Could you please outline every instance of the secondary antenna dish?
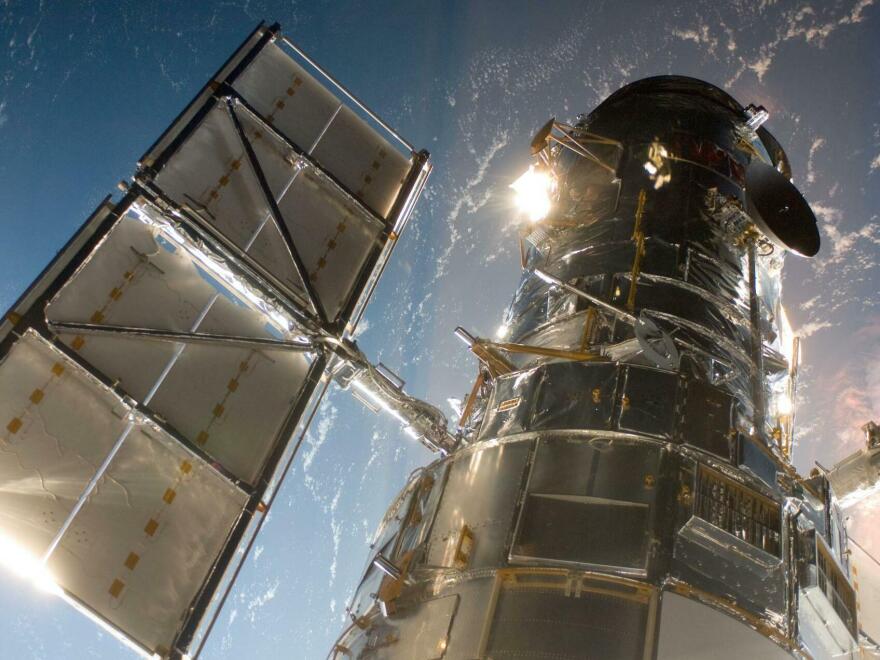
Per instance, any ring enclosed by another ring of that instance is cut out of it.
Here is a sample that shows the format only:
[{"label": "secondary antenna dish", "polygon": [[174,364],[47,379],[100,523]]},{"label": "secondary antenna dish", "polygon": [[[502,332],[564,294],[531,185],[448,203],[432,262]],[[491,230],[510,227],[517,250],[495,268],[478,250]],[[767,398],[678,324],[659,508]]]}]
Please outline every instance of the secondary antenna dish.
[{"label": "secondary antenna dish", "polygon": [[746,192],[749,214],[760,230],[774,243],[781,247],[806,257],[813,257],[818,253],[820,246],[820,238],[815,217],[807,202],[788,178],[772,166],[760,161],[752,161],[746,169]]},{"label": "secondary antenna dish", "polygon": [[678,351],[672,338],[664,332],[649,318],[642,312],[634,326],[635,335],[645,357],[662,369],[677,369],[680,359]]}]

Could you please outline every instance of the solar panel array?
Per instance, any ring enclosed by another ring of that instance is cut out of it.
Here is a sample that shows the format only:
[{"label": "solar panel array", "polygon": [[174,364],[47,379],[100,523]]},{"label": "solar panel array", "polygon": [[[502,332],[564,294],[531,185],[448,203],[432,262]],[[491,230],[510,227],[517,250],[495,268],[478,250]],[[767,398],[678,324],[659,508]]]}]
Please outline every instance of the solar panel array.
[{"label": "solar panel array", "polygon": [[257,526],[309,413],[317,404],[331,356],[323,340],[347,337],[356,325],[429,172],[426,152],[417,153],[272,27],[259,26],[141,160],[132,184],[121,202],[104,202],[5,317],[0,333],[0,552],[51,588],[144,653],[175,657],[190,651],[233,571],[236,551]]}]

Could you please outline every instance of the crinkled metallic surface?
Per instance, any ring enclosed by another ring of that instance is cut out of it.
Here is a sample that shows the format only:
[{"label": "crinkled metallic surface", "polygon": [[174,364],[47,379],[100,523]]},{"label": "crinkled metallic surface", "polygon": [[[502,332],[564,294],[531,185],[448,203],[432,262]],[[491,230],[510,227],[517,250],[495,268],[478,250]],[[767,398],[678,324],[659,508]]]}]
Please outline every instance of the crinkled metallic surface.
[{"label": "crinkled metallic surface", "polygon": [[[481,374],[462,420],[463,448],[413,478],[402,502],[395,504],[372,548],[375,558],[355,596],[351,627],[343,634],[332,656],[403,658],[415,648],[422,657],[502,658],[507,657],[600,658],[703,657],[684,628],[683,611],[706,627],[697,634],[764,657],[856,657],[859,631],[841,512],[824,476],[803,484],[789,463],[791,414],[786,402],[793,394],[797,349],[781,304],[782,251],[757,229],[746,209],[745,173],[751,164],[772,161],[743,108],[721,90],[692,79],[665,77],[637,82],[616,93],[574,127],[551,125],[562,134],[537,153],[554,184],[549,215],[522,232],[523,273],[496,343],[459,332],[482,362]],[[439,626],[426,627],[438,605],[455,616],[438,615]]]}]

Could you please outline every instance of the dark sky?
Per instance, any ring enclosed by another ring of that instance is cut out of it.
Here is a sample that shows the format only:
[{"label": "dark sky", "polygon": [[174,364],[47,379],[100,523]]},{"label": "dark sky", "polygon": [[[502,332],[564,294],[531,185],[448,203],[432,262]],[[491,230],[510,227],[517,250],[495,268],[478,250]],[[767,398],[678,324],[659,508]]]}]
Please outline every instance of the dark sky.
[{"label": "dark sky", "polygon": [[[149,1],[0,2],[0,227],[0,305],[7,307],[118,180],[128,177],[137,158],[260,19],[274,22],[415,144],[432,152],[436,171],[367,315],[361,346],[403,375],[411,391],[440,405],[469,388],[474,365],[450,334],[459,323],[484,336],[492,335],[514,290],[519,265],[507,185],[527,166],[527,144],[533,131],[551,116],[570,120],[630,80],[662,73],[693,75],[727,88],[741,103],[758,102],[770,109],[769,128],[787,149],[797,183],[818,215],[824,248],[815,260],[790,259],[785,270],[785,299],[792,325],[805,338],[795,461],[800,469],[832,464],[862,443],[858,427],[870,418],[880,419],[880,275],[880,90],[880,4],[872,0],[685,2],[254,2],[180,3]],[[288,657],[322,657],[342,625],[342,610],[366,558],[366,543],[385,507],[410,470],[430,459],[394,428],[356,407],[342,393],[329,397],[252,560],[216,631],[208,657],[234,657],[292,649]],[[0,579],[0,631],[9,657],[119,657],[122,648],[65,610],[6,575]]]}]

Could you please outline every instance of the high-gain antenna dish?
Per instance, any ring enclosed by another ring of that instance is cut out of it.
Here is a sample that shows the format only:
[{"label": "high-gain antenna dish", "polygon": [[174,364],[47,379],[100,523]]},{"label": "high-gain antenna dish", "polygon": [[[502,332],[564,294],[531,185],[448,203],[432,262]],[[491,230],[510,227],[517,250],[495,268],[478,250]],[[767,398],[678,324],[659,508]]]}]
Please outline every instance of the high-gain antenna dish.
[{"label": "high-gain antenna dish", "polygon": [[551,117],[536,133],[530,144],[530,148],[532,156],[536,155],[545,148],[555,123],[555,117]]},{"label": "high-gain antenna dish", "polygon": [[754,160],[746,169],[745,182],[748,210],[752,219],[761,231],[774,243],[781,247],[806,257],[813,257],[818,253],[820,246],[820,238],[815,217],[807,202],[787,177],[769,164]]}]

